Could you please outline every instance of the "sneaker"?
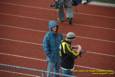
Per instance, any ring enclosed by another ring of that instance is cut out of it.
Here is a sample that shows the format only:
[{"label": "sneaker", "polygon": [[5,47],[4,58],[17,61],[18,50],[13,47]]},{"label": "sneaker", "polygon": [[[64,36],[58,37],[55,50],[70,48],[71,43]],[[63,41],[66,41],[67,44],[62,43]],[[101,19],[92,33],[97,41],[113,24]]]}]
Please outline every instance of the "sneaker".
[{"label": "sneaker", "polygon": [[71,23],[72,25],[72,18],[67,18],[67,19],[70,25]]}]

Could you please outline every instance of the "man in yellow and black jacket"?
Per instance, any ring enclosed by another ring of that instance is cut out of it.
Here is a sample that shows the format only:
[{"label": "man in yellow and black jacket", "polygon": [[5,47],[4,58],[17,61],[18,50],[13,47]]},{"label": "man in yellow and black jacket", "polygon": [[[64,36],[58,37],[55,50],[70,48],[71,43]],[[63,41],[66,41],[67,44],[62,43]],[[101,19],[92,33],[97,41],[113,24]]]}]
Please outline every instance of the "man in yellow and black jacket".
[{"label": "man in yellow and black jacket", "polygon": [[73,40],[76,36],[75,33],[71,32],[68,32],[65,39],[63,40],[62,41],[60,46],[60,50],[59,54],[60,52],[61,62],[62,74],[65,75],[69,75],[67,76],[62,76],[65,77],[72,77],[72,71],[71,70],[74,66],[74,62],[76,58],[80,55],[81,51],[81,46],[79,45],[77,45],[77,49],[75,51],[73,48],[71,45],[71,44]]}]

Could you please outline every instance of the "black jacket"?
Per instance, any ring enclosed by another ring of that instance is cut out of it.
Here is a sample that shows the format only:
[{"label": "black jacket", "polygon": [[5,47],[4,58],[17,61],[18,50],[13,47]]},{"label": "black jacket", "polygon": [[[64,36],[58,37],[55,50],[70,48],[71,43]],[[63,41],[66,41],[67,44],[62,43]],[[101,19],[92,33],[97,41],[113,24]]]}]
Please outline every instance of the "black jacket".
[{"label": "black jacket", "polygon": [[61,63],[61,67],[68,69],[72,69],[74,65],[74,61],[77,56],[79,56],[79,53],[73,50],[71,46],[71,43],[65,40],[64,40],[61,42],[60,49]]}]

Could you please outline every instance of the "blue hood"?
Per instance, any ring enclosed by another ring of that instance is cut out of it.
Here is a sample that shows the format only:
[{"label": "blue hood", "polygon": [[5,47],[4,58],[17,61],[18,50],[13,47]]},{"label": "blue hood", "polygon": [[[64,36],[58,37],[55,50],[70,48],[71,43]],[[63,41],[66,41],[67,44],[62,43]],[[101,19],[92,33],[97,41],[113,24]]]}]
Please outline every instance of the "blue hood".
[{"label": "blue hood", "polygon": [[57,21],[53,20],[52,20],[50,21],[49,21],[48,25],[50,31],[51,29],[52,28],[58,26],[58,25]]}]

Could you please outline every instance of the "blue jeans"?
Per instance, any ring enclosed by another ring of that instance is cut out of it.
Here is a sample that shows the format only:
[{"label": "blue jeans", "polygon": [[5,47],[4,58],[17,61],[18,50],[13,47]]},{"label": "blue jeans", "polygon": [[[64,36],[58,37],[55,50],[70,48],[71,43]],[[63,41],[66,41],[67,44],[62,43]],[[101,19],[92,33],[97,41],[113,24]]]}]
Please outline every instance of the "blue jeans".
[{"label": "blue jeans", "polygon": [[[59,5],[60,3],[60,7],[58,9],[58,14],[60,21],[64,21],[65,15],[66,17],[67,18],[73,18],[73,10],[72,6],[68,7],[65,7],[64,4],[64,0],[60,0]],[[65,8],[66,15],[64,14],[64,10]]]},{"label": "blue jeans", "polygon": [[69,8],[65,8],[66,10],[66,18],[73,18],[73,8],[71,7]]},{"label": "blue jeans", "polygon": [[60,21],[64,21],[64,16],[65,18],[64,14],[64,10],[63,6],[58,9],[58,14]]},{"label": "blue jeans", "polygon": [[68,69],[62,69],[62,74],[67,76],[61,76],[64,77],[76,77],[74,76],[73,76],[72,71]]},{"label": "blue jeans", "polygon": [[[60,76],[55,74],[55,73],[59,73],[60,64],[57,62],[58,63],[54,63],[50,61],[48,61],[48,65],[47,69],[48,73],[47,72],[47,77],[58,77]],[[53,74],[51,73],[49,72],[53,72]]]},{"label": "blue jeans", "polygon": [[[61,7],[60,9],[59,7],[58,14],[60,21],[64,21],[65,16],[64,13],[64,7]],[[65,8],[66,10],[65,9],[66,13],[66,18],[73,18],[73,8]]]}]

